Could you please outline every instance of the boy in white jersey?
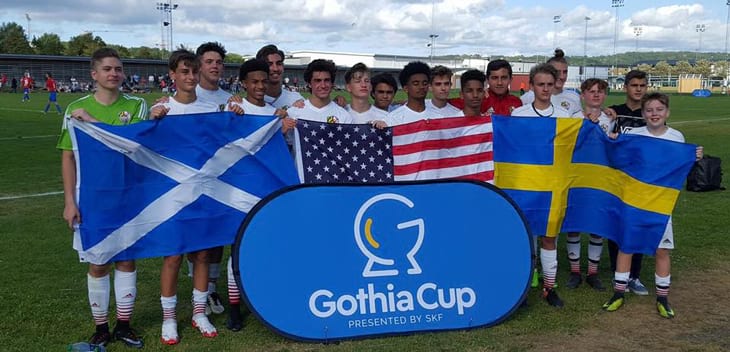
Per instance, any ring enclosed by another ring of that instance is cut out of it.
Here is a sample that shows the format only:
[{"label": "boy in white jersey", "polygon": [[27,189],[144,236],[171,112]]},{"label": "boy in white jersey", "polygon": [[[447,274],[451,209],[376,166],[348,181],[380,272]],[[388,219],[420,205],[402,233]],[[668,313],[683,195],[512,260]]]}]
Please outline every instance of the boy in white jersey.
[{"label": "boy in white jersey", "polygon": [[348,70],[345,74],[346,89],[351,95],[351,103],[345,107],[350,113],[353,119],[353,123],[363,124],[375,120],[379,119],[382,114],[378,112],[379,109],[370,104],[369,97],[372,88],[370,76],[370,71],[366,65],[362,63],[357,63]]},{"label": "boy in white jersey", "polygon": [[[683,143],[685,139],[682,133],[665,125],[670,113],[669,106],[669,98],[666,94],[658,93],[652,93],[642,97],[642,113],[647,126],[632,129],[627,133],[674,141]],[[671,281],[670,270],[671,263],[670,250],[674,249],[673,231],[672,222],[670,217],[663,236],[657,249],[655,257],[656,263],[655,281],[656,289],[656,307],[659,315],[665,318],[673,318],[675,313],[668,303],[668,295]],[[605,311],[614,311],[620,308],[624,301],[624,293],[627,287],[630,273],[632,254],[625,253],[619,250],[617,258],[617,265],[614,280],[614,296],[602,306]],[[701,159],[703,155],[703,148],[699,145],[696,150],[696,159]]]},{"label": "boy in white jersey", "polygon": [[309,84],[312,94],[304,103],[304,107],[290,107],[287,111],[290,118],[332,123],[353,123],[353,120],[349,112],[335,103],[330,96],[332,91],[336,73],[336,65],[330,60],[317,59],[312,61],[305,70],[304,75],[305,82]]},{"label": "boy in white jersey", "polygon": [[[557,70],[558,74],[553,90],[551,100],[555,106],[559,106],[570,113],[558,117],[575,116],[581,112],[581,105],[579,96],[575,92],[568,90],[564,90],[564,85],[567,79],[568,69],[568,63],[564,56],[565,54],[562,49],[556,49],[553,57],[546,62],[551,65]],[[536,93],[532,91],[529,91],[520,97],[522,101],[523,105],[529,105],[535,98]]]},{"label": "boy in white jersey", "polygon": [[[271,116],[269,115],[276,115],[281,117],[286,116],[286,111],[281,109],[277,109],[265,102],[265,94],[268,84],[269,66],[265,61],[258,59],[249,59],[240,66],[239,73],[239,79],[246,94],[246,96],[241,103],[233,103],[244,109],[247,114]],[[243,318],[240,306],[240,293],[234,277],[231,257],[229,257],[227,267],[228,283],[229,313],[226,322],[226,327],[232,331],[240,331],[243,326]]]},{"label": "boy in white jersey", "polygon": [[541,64],[533,67],[530,72],[529,77],[529,85],[534,97],[533,101],[526,104],[513,110],[512,116],[537,117],[567,117],[572,115],[560,106],[556,106],[551,100],[552,94],[554,90],[554,86],[558,76],[557,70],[551,64]]},{"label": "boy in white jersey", "polygon": [[[599,125],[604,132],[610,136],[612,132],[614,121],[604,114],[602,109],[606,96],[607,82],[600,79],[592,78],[584,81],[581,86],[581,97],[585,106],[583,110],[584,117]],[[588,254],[588,266],[586,279],[586,283],[594,289],[600,291],[606,290],[598,276],[598,268],[603,247],[603,239],[599,236],[591,233],[589,237]],[[580,233],[574,232],[567,234],[566,245],[571,272],[566,285],[570,289],[576,288],[581,284],[582,280],[580,265],[581,249],[581,242]]]},{"label": "boy in white jersey", "polygon": [[407,103],[392,111],[386,116],[385,120],[379,121],[374,121],[374,125],[379,128],[399,125],[426,119],[439,118],[443,117],[439,112],[427,106],[425,102],[429,87],[431,71],[428,65],[419,61],[415,61],[407,64],[399,74],[399,81],[407,95]]},{"label": "boy in white jersey", "polygon": [[[531,89],[534,93],[534,101],[515,109],[511,116],[540,117],[550,117],[567,116],[568,112],[560,107],[552,105],[551,98],[555,82],[558,76],[557,70],[552,66],[548,64],[535,65],[530,71],[529,78],[529,84]],[[557,233],[552,234],[548,233],[541,237],[541,247],[539,257],[542,265],[543,281],[543,297],[549,305],[559,308],[564,305],[554,289],[558,266],[556,244]]]},{"label": "boy in white jersey", "polygon": [[388,113],[401,105],[393,105],[393,100],[398,87],[396,80],[391,74],[385,73],[381,73],[372,77],[371,82],[372,89],[371,96],[373,99],[373,105],[376,109],[372,110],[377,114],[377,120],[384,120]]},{"label": "boy in white jersey", "polygon": [[282,85],[284,69],[284,52],[274,45],[266,45],[257,52],[256,58],[265,61],[269,66],[269,81],[267,85],[265,101],[276,108],[280,108],[286,110],[293,105],[296,101],[303,100],[302,94],[284,89]]},{"label": "boy in white jersey", "polygon": [[484,86],[487,78],[485,74],[478,70],[473,69],[465,72],[460,78],[461,87],[460,96],[463,101],[464,106],[463,111],[463,116],[483,116],[480,110],[483,98],[484,100],[485,92]]},{"label": "boy in white jersey", "polygon": [[208,42],[200,45],[195,52],[200,61],[200,74],[199,83],[196,87],[196,95],[198,100],[219,106],[219,111],[223,111],[225,107],[232,95],[219,87],[218,83],[224,72],[224,61],[226,53],[225,49],[220,43],[214,42]]},{"label": "boy in white jersey", "polygon": [[[168,102],[156,104],[151,110],[151,118],[161,118],[168,115],[214,112],[220,110],[219,106],[213,103],[199,100],[196,95],[196,88],[198,84],[200,62],[195,54],[186,50],[178,50],[173,52],[169,60],[169,75],[177,84],[177,93]],[[164,344],[173,345],[179,343],[176,315],[178,273],[182,260],[182,255],[165,256],[160,276],[161,294],[160,300],[163,312],[163,318],[161,340]],[[205,313],[208,296],[208,250],[202,250],[188,254],[188,259],[193,262],[193,308],[192,325],[200,331],[203,336],[211,338],[217,336],[217,330],[210,322]]]},{"label": "boy in white jersey", "polygon": [[452,117],[463,116],[461,110],[449,103],[448,100],[452,84],[451,80],[453,75],[452,71],[448,68],[441,65],[437,65],[432,68],[431,73],[430,89],[433,97],[425,102],[427,106],[439,112],[444,117]]}]

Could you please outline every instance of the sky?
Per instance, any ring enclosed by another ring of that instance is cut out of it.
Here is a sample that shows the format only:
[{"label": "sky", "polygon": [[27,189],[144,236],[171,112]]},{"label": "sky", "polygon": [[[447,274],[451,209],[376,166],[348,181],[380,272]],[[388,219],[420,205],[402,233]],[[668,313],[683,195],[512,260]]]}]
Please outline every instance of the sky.
[{"label": "sky", "polygon": [[[562,47],[568,56],[610,55],[616,52],[634,51],[637,47],[636,27],[641,27],[638,43],[638,51],[679,51],[726,52],[728,5],[720,0],[707,1],[605,0],[584,1],[561,0],[548,7],[546,1],[458,0],[297,0],[282,1],[262,0],[235,0],[221,1],[180,0],[170,2],[178,5],[172,13],[173,42],[193,49],[207,41],[220,41],[229,52],[251,56],[263,45],[274,43],[286,52],[306,50],[422,56],[431,55],[430,35],[435,34],[434,55],[461,54],[478,54],[486,56],[529,55],[551,55],[555,46]],[[30,22],[30,37],[55,32],[65,41],[86,31],[102,37],[106,43],[130,46],[160,47],[163,13],[156,9],[156,1],[142,0],[66,0],[49,3],[45,0],[2,0],[0,7],[0,23],[15,22],[27,29]],[[706,30],[698,33],[697,26],[702,24]],[[554,22],[554,16],[561,16],[559,24]],[[624,7],[611,7],[620,1]]]}]

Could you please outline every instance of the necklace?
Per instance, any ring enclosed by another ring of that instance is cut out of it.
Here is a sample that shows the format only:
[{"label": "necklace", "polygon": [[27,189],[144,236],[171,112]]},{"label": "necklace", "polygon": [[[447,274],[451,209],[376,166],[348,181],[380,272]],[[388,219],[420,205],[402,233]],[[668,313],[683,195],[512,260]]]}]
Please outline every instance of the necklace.
[{"label": "necklace", "polygon": [[549,114],[545,115],[541,114],[536,108],[533,101],[531,104],[534,112],[540,117],[549,117],[553,115],[554,113],[554,107],[552,103],[550,103],[550,108],[551,106],[552,110]]}]

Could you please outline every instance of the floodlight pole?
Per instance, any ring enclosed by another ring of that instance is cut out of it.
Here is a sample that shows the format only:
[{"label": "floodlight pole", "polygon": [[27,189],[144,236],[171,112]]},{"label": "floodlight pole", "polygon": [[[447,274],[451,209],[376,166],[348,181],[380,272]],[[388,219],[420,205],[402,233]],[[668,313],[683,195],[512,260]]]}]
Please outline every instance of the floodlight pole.
[{"label": "floodlight pole", "polygon": [[[615,16],[615,29],[613,46],[614,66],[614,70],[618,70],[617,63],[617,59],[616,48],[619,30],[619,8],[624,6],[624,0],[612,0],[612,4],[611,7],[615,8],[616,15]],[[615,73],[617,76],[616,72]]]}]

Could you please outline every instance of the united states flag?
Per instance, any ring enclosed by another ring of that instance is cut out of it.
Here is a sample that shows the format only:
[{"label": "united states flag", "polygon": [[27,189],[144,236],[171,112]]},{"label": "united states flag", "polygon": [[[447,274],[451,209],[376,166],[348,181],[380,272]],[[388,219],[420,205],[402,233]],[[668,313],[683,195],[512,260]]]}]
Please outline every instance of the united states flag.
[{"label": "united states flag", "polygon": [[455,178],[492,182],[494,174],[492,150],[492,118],[488,117],[467,117],[424,120],[408,124],[378,130],[370,125],[338,124],[300,120],[297,125],[297,165],[301,180],[305,183],[334,183],[347,182],[370,183],[417,180]]}]

